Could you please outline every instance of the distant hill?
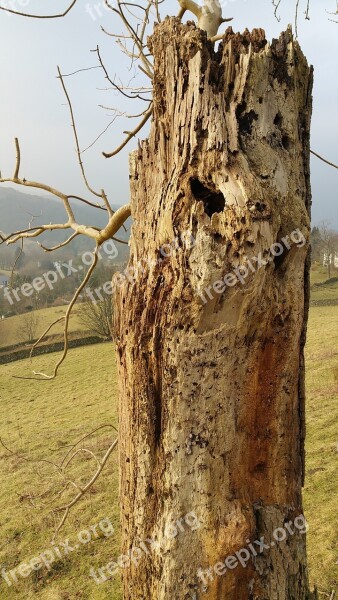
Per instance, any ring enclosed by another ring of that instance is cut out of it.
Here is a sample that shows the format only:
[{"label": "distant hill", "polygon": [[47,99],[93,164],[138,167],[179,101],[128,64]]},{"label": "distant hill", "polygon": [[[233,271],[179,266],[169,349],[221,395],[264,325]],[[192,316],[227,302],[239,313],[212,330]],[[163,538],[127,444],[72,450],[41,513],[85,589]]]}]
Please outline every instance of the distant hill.
[{"label": "distant hill", "polygon": [[[62,201],[52,196],[31,195],[11,188],[0,187],[0,231],[9,232],[27,227],[34,214],[34,226],[37,225],[52,222],[56,222],[63,223],[66,219],[65,211],[62,204]],[[106,221],[106,212],[94,209],[83,203],[73,200],[71,203],[78,221],[84,224],[92,224],[98,226],[102,226]],[[112,208],[116,210],[118,206]]]},{"label": "distant hill", "polygon": [[[32,226],[53,222],[61,223],[67,220],[62,201],[52,196],[33,195],[11,188],[0,186],[0,231],[6,233],[27,228],[32,220]],[[93,208],[74,199],[71,203],[78,223],[102,227],[107,221],[107,213]],[[63,241],[70,235],[68,231],[59,231],[47,232],[39,237],[39,240],[49,247]],[[77,253],[93,248],[93,241],[80,235],[72,244],[72,252]],[[12,246],[8,247],[4,245],[0,247],[0,267],[12,262],[16,248]],[[36,241],[25,241],[26,252],[33,251],[32,243],[36,249]],[[130,234],[121,229],[118,235],[120,239],[127,240]],[[127,250],[127,246],[120,245],[121,252],[125,257]],[[119,206],[113,205],[112,207],[115,211]]]}]

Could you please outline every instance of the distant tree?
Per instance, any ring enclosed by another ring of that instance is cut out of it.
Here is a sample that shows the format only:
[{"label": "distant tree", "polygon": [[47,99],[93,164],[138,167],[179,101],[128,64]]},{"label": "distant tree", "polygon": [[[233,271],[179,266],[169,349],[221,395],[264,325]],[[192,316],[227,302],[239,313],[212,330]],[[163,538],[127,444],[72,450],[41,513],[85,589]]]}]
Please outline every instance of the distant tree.
[{"label": "distant tree", "polygon": [[13,267],[17,269],[23,266],[23,265],[25,261],[25,254],[21,247],[17,247],[15,251],[14,258],[14,263]]},{"label": "distant tree", "polygon": [[317,262],[321,261],[322,257],[322,243],[320,231],[319,227],[313,227],[311,234],[312,261]]},{"label": "distant tree", "polygon": [[93,302],[88,298],[79,306],[78,316],[81,323],[90,331],[96,335],[105,339],[112,339],[112,315],[113,311],[112,304],[112,300],[111,296],[105,295],[101,301]]},{"label": "distant tree", "polygon": [[324,260],[324,265],[327,267],[329,280],[331,278],[332,270],[335,266],[335,257],[338,252],[338,232],[329,227],[329,222],[323,221],[319,228],[321,244]]},{"label": "distant tree", "polygon": [[37,333],[39,325],[39,319],[34,311],[25,314],[20,321],[20,324],[18,330],[18,335],[19,339],[21,338],[23,342],[31,344],[35,341],[37,337]]},{"label": "distant tree", "polygon": [[3,288],[0,288],[0,318],[8,313],[8,302],[6,302],[6,301],[3,294]]}]

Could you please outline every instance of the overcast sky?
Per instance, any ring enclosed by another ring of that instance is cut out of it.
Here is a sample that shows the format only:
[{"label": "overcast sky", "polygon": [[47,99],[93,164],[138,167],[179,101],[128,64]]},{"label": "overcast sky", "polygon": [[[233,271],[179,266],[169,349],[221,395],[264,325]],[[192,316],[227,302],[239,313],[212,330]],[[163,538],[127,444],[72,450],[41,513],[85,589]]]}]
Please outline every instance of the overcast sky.
[{"label": "overcast sky", "polygon": [[[129,64],[114,40],[103,34],[100,26],[117,33],[122,32],[118,17],[104,7],[104,0],[78,0],[74,8],[65,18],[56,20],[35,20],[14,16],[0,11],[0,75],[1,79],[0,106],[0,165],[3,177],[12,172],[15,158],[12,139],[16,136],[20,138],[22,150],[22,176],[46,182],[68,193],[78,194],[84,191],[74,150],[74,142],[69,116],[60,84],[56,77],[56,66],[60,65],[63,74],[97,65],[95,54],[90,52],[98,43],[112,76],[116,75],[128,83],[133,73],[127,70]],[[311,21],[304,20],[305,0],[301,0],[299,15],[299,40],[303,50],[315,68],[314,107],[312,131],[312,149],[338,164],[337,136],[338,132],[337,100],[338,96],[338,24],[330,23],[327,11],[335,9],[335,0],[311,0]],[[118,97],[114,92],[103,90],[107,85],[101,71],[98,69],[80,73],[66,80],[73,102],[82,149],[89,145],[111,120],[109,111],[100,109],[97,105],[117,106],[123,111],[137,108]],[[131,128],[131,120],[118,119],[94,147],[83,154],[90,181],[99,188],[106,187],[113,203],[124,203],[128,198],[128,154],[133,145],[117,157],[107,160],[102,157],[101,150],[110,151],[122,140],[122,130]],[[281,22],[276,21],[270,0],[223,0],[223,16],[234,16],[233,29],[241,31],[245,28],[263,27],[269,39],[276,37],[294,18],[295,0],[283,0],[280,9]],[[329,219],[338,229],[338,171],[312,158],[313,224]],[[63,10],[67,5],[66,0],[0,0],[0,4],[31,12]],[[162,14],[177,14],[177,3],[173,0],[164,0]]]}]

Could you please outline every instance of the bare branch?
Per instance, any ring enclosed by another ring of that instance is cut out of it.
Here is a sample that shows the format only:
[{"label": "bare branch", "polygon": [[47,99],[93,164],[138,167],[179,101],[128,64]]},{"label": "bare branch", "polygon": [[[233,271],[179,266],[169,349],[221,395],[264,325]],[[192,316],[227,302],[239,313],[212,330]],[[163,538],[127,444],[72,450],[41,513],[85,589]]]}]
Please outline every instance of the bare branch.
[{"label": "bare branch", "polygon": [[48,464],[48,465],[57,466],[54,462],[44,459],[40,459],[38,460],[34,459],[30,459],[22,455],[17,453],[9,448],[4,442],[2,438],[0,436],[0,443],[6,451],[17,458],[26,462],[32,463],[36,463],[41,462]]},{"label": "bare branch", "polygon": [[[106,204],[105,210],[108,210],[108,204],[110,211],[108,224],[101,230],[97,228],[79,224],[75,220],[74,214],[70,205],[69,197],[53,187],[37,182],[32,182],[25,179],[13,178],[1,178],[0,183],[9,182],[28,187],[31,187],[44,190],[62,199],[66,211],[68,216],[68,222],[60,224],[48,224],[15,232],[7,236],[0,234],[1,243],[13,244],[22,239],[27,238],[33,238],[37,237],[46,231],[73,229],[75,233],[85,235],[95,240],[99,246],[117,233],[118,229],[124,225],[124,221],[130,216],[130,205],[122,206],[115,214],[112,210],[104,191],[103,189],[99,195]],[[79,197],[83,202],[89,202]]]},{"label": "bare branch", "polygon": [[38,242],[39,246],[46,252],[52,252],[66,246],[67,245],[73,241],[79,234],[78,232],[74,232],[72,235],[63,242],[55,246],[49,248]]},{"label": "bare branch", "polygon": [[275,16],[278,22],[280,22],[281,18],[278,14],[278,10],[282,2],[282,0],[272,0],[272,3],[275,8],[274,13]]},{"label": "bare branch", "polygon": [[30,227],[27,229],[22,230],[15,232],[12,233],[6,236],[5,237],[3,233],[0,234],[1,240],[1,244],[6,243],[12,243],[7,240],[9,240],[14,236],[19,236],[20,238],[20,234],[21,234],[32,231],[41,230],[41,226],[37,227]]},{"label": "bare branch", "polygon": [[33,351],[41,342],[54,325],[64,320],[64,346],[62,355],[56,364],[52,375],[48,375],[42,372],[33,371],[33,374],[37,377],[30,377],[16,376],[14,378],[23,379],[51,380],[56,378],[59,369],[66,357],[68,352],[68,337],[69,321],[72,310],[79,296],[89,280],[98,262],[98,251],[101,244],[102,243],[111,237],[111,233],[114,232],[114,228],[116,227],[120,228],[121,224],[130,216],[130,210],[129,206],[120,208],[116,213],[114,213],[107,227],[98,234],[102,237],[97,242],[93,256],[93,262],[90,266],[82,282],[75,292],[67,308],[65,315],[56,320],[48,327],[31,348],[30,356],[32,357]]},{"label": "bare branch", "polygon": [[131,215],[131,209],[129,204],[119,208],[113,215],[110,220],[106,227],[99,232],[97,237],[97,241],[98,245],[100,245],[109,239],[113,237],[125,222]]},{"label": "bare branch", "polygon": [[130,114],[121,111],[116,108],[107,106],[105,105],[97,105],[101,108],[105,110],[112,111],[116,113],[117,117],[124,117],[130,119],[139,118],[143,116],[147,110],[148,109],[146,109],[141,112],[137,114]]},{"label": "bare branch", "polygon": [[83,489],[81,489],[74,499],[66,505],[65,505],[55,510],[58,512],[65,511],[54,535],[54,539],[60,530],[68,516],[70,510],[85,494],[94,484],[100,475],[106,464],[110,456],[119,443],[117,438],[111,445],[108,449],[102,460],[99,464],[99,466],[96,472],[89,482],[85,486]]},{"label": "bare branch", "polygon": [[144,45],[142,41],[139,36],[126,17],[125,17],[120,0],[117,0],[118,9],[113,8],[109,4],[107,0],[104,2],[115,12],[119,15],[128,31],[132,37],[134,43],[137,48],[139,53],[138,58],[140,58],[144,64],[145,70],[151,74],[153,73],[153,66],[150,62],[145,55],[144,50]]},{"label": "bare branch", "polygon": [[117,429],[111,424],[104,424],[93,430],[79,439],[76,443],[72,445],[70,450],[69,450],[60,464],[60,468],[62,468],[65,461],[74,448],[86,439],[90,437],[95,433],[100,430],[108,427],[113,428],[117,433]]},{"label": "bare branch", "polygon": [[[105,77],[109,82],[112,86],[115,89],[127,98],[132,99],[138,98],[139,99],[149,102],[149,99],[144,98],[139,95],[140,94],[129,95],[124,91],[124,87],[121,85],[122,86],[117,85],[115,81],[110,78],[108,71],[102,59],[100,52],[99,46],[98,45],[94,51],[92,52],[96,52],[98,57],[99,62],[102,69],[104,71]],[[145,70],[146,74],[148,74],[150,78],[152,78],[152,74]]]},{"label": "bare branch", "polygon": [[93,147],[102,136],[106,133],[108,129],[112,126],[119,115],[115,115],[109,123],[97,136],[88,146],[83,149],[81,153],[83,154],[84,153],[89,149]]},{"label": "bare branch", "polygon": [[318,154],[312,150],[310,152],[319,159],[330,166],[334,167],[334,168],[338,169],[338,165],[335,164],[322,157],[322,156]]},{"label": "bare branch", "polygon": [[[294,24],[295,28],[295,34],[297,38],[298,36],[298,16],[299,6],[300,0],[296,0],[295,16],[295,20]],[[274,13],[275,16],[278,22],[280,22],[281,18],[278,14],[278,10],[283,0],[272,0],[272,3],[275,8]],[[310,0],[308,0],[306,13],[306,18],[309,19],[309,10]]]},{"label": "bare branch", "polygon": [[300,0],[296,0],[296,4],[295,19],[295,34],[297,38],[298,36],[298,13]]},{"label": "bare branch", "polygon": [[[74,221],[74,215],[69,203],[68,197],[57,189],[39,182],[29,181],[25,179],[21,179],[17,176],[12,178],[0,178],[0,183],[13,183],[27,187],[32,187],[37,189],[41,189],[55,196],[60,198],[63,202],[65,209],[70,220]],[[17,152],[19,156],[19,162],[17,157],[15,173],[16,175],[19,165],[20,167],[20,152],[19,143],[16,139],[16,144]]]},{"label": "bare branch", "polygon": [[97,243],[96,245],[93,257],[93,261],[88,270],[82,282],[75,292],[72,299],[69,304],[66,311],[64,319],[65,319],[64,332],[64,347],[63,352],[61,357],[55,366],[54,371],[52,375],[48,375],[42,372],[32,372],[38,377],[48,380],[55,379],[57,375],[59,369],[66,357],[68,352],[68,335],[69,321],[72,309],[76,302],[81,292],[88,282],[97,264],[98,260],[98,254],[99,246]]},{"label": "bare branch", "polygon": [[104,190],[101,190],[101,194],[104,200],[109,217],[111,219],[113,218],[114,212],[112,209],[106,194],[105,194]]},{"label": "bare branch", "polygon": [[133,131],[129,132],[127,136],[123,142],[113,151],[109,153],[103,152],[103,156],[106,158],[110,158],[114,156],[120,152],[128,143],[143,127],[152,115],[153,109],[152,103],[151,103],[149,108],[146,112],[144,117],[142,120]]},{"label": "bare branch", "polygon": [[106,211],[106,207],[102,206],[97,203],[95,203],[91,202],[84,198],[77,195],[69,195],[68,198],[71,199],[76,199],[94,208]]},{"label": "bare branch", "polygon": [[53,536],[53,541],[62,527],[71,509],[90,489],[97,480],[106,464],[114,449],[116,448],[118,441],[117,439],[111,444],[101,460],[89,449],[84,447],[76,448],[82,442],[92,436],[99,431],[103,429],[110,428],[117,432],[117,429],[111,424],[103,424],[80,438],[67,452],[60,463],[56,463],[52,461],[44,459],[30,459],[10,449],[0,437],[0,444],[10,455],[14,456],[20,460],[37,465],[41,463],[46,464],[53,467],[53,474],[61,475],[64,479],[67,468],[77,455],[81,453],[89,454],[97,462],[97,468],[94,474],[87,484],[82,488],[74,481],[67,479],[61,489],[50,499],[41,503],[40,505],[36,505],[34,501],[37,499],[41,500],[51,493],[51,487],[38,495],[28,494],[24,496],[20,494],[20,498],[29,500],[34,507],[39,509],[48,507],[61,497],[70,486],[74,487],[78,494],[66,505],[54,509],[54,512],[64,512],[64,513]]},{"label": "bare branch", "polygon": [[13,14],[20,16],[27,17],[25,18],[47,19],[62,18],[68,14],[74,6],[76,4],[77,0],[73,0],[72,2],[64,12],[50,15],[48,15],[30,14],[0,6],[0,10]]},{"label": "bare branch", "polygon": [[19,178],[20,165],[21,161],[21,154],[19,142],[18,138],[15,138],[16,154],[16,165],[14,174],[13,179],[15,180]]},{"label": "bare branch", "polygon": [[32,356],[35,349],[46,336],[53,327],[60,322],[65,320],[65,316],[63,316],[58,318],[49,325],[46,329],[40,336],[37,341],[33,344],[31,349],[30,352],[30,359],[32,359]]},{"label": "bare branch", "polygon": [[58,78],[60,79],[63,90],[66,97],[70,113],[72,125],[73,130],[75,139],[77,156],[83,178],[86,186],[89,191],[94,195],[101,198],[101,194],[97,192],[90,186],[88,181],[86,175],[84,167],[81,156],[81,151],[76,127],[74,114],[72,104],[60,70],[59,65],[57,68],[58,74]]},{"label": "bare branch", "polygon": [[153,4],[153,0],[148,0],[148,4],[144,11],[145,12],[142,26],[141,31],[139,38],[141,43],[143,44],[144,42],[144,38],[146,30],[146,28],[149,22],[149,13],[151,8]]},{"label": "bare branch", "polygon": [[152,80],[153,80],[153,75],[147,71],[141,66],[143,65],[138,65],[138,68],[146,75]]},{"label": "bare branch", "polygon": [[8,245],[13,244],[22,239],[33,238],[37,237],[46,231],[59,230],[70,229],[70,223],[66,223],[64,224],[49,224],[45,225],[35,228],[29,229],[25,231],[23,230],[19,232],[15,232],[9,236],[4,240]]},{"label": "bare branch", "polygon": [[[336,3],[336,10],[335,12],[331,12],[327,11],[329,13],[327,14],[334,15],[338,15],[338,0]],[[329,19],[331,22],[338,23],[335,19]]]},{"label": "bare branch", "polygon": [[13,283],[14,273],[16,267],[23,253],[24,241],[24,239],[21,239],[21,246],[20,251],[12,267],[11,272],[10,284],[12,288]]},{"label": "bare branch", "polygon": [[198,27],[207,32],[208,37],[213,41],[223,38],[216,35],[221,24],[233,20],[231,17],[226,19],[222,17],[222,9],[219,0],[209,0],[201,7],[192,0],[178,0],[181,7],[178,16],[181,20],[187,10],[193,13],[197,18]]},{"label": "bare branch", "polygon": [[121,34],[117,34],[109,32],[102,26],[101,27],[102,32],[106,34],[107,36],[111,37],[127,39],[132,39],[132,37],[129,33],[129,35]]},{"label": "bare branch", "polygon": [[[69,94],[65,85],[64,80],[59,67],[57,67],[58,73],[62,86],[64,92],[66,97],[70,113],[72,125],[74,133],[77,154],[78,160],[83,178],[86,186],[89,191],[94,195],[103,199],[107,207],[107,197],[103,189],[100,193],[95,191],[89,184],[85,171],[83,163],[81,156],[80,146],[77,131],[73,109]],[[112,215],[112,210],[110,215]]]},{"label": "bare branch", "polygon": [[307,5],[305,14],[305,18],[306,20],[310,20],[310,0],[307,0]]},{"label": "bare branch", "polygon": [[64,74],[61,76],[65,77],[63,78],[73,76],[81,72],[84,72],[96,69],[100,68],[99,67],[98,65],[94,66],[85,68],[79,69],[73,72],[68,74]]}]

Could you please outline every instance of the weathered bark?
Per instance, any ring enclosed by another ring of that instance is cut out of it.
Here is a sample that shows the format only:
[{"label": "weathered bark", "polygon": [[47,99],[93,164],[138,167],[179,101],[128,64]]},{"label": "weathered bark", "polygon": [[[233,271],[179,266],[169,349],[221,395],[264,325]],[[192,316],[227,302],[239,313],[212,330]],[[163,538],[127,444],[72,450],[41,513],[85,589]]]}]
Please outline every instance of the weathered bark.
[{"label": "weathered bark", "polygon": [[[298,533],[249,561],[246,568],[239,566],[202,584],[197,569],[206,569],[263,536],[270,542],[274,530],[302,513],[301,491],[304,469],[304,348],[308,303],[308,242],[310,229],[309,134],[311,110],[312,72],[290,30],[269,45],[262,30],[235,34],[229,28],[217,53],[202,31],[171,18],[157,27],[150,41],[155,60],[154,115],[150,136],[131,157],[131,207],[133,219],[129,281],[120,287],[116,323],[120,385],[120,452],[123,553],[149,538],[156,538],[161,545],[124,570],[124,599],[177,600],[192,598],[214,600],[297,600],[309,598],[305,538]],[[266,258],[269,247],[299,228],[306,239],[302,248],[295,245],[239,283],[205,303],[199,294],[249,259],[253,265],[260,252]],[[201,525],[195,532],[185,525],[173,540],[165,532],[166,525],[194,511]],[[159,249],[189,231],[197,241],[193,248],[184,243],[171,257],[163,258]],[[137,266],[140,259],[155,261],[163,260],[143,271]]]}]

